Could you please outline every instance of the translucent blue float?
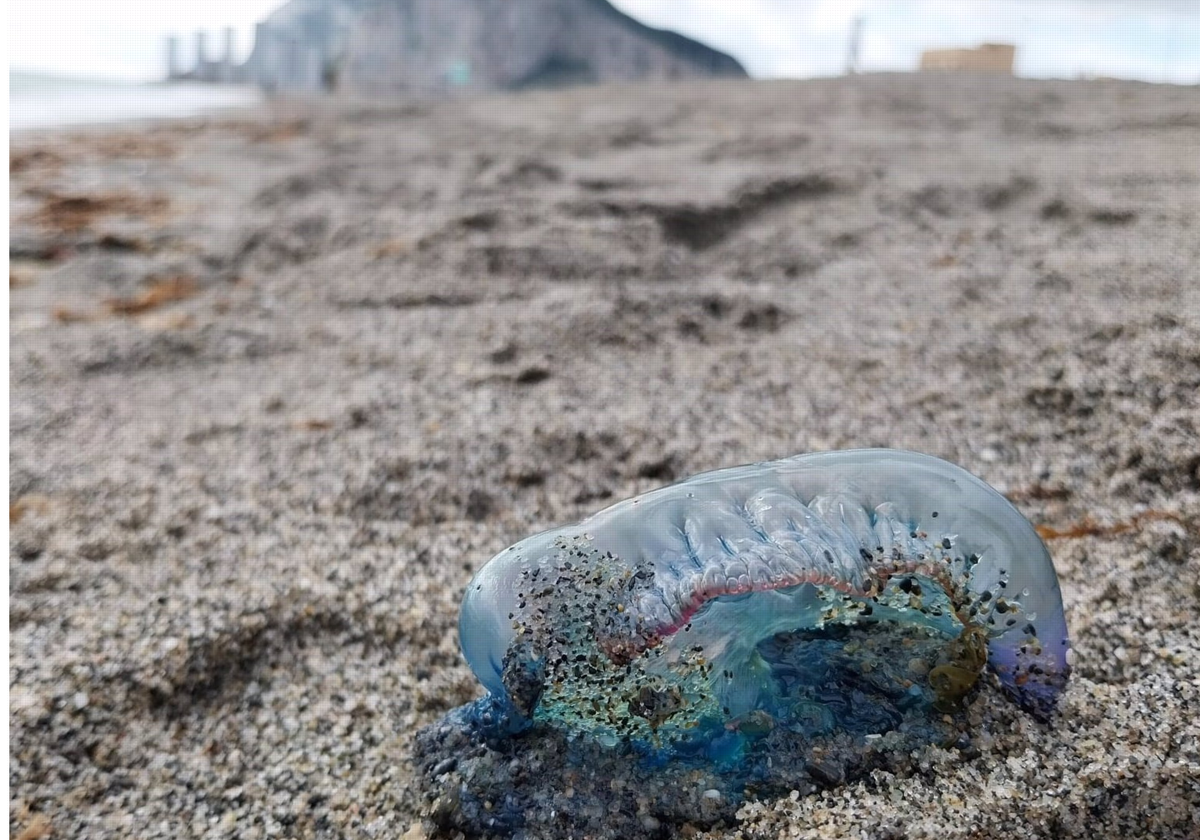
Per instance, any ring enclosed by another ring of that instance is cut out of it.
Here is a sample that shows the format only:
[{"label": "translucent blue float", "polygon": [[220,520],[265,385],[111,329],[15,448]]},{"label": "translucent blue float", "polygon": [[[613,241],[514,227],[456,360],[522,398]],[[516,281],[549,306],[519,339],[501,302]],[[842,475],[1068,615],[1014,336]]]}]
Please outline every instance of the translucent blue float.
[{"label": "translucent blue float", "polygon": [[1017,703],[1041,717],[1050,716],[1069,674],[1067,631],[1058,581],[1049,554],[1030,523],[997,491],[957,466],[929,456],[883,448],[814,454],[705,473],[609,507],[579,523],[537,534],[503,551],[479,570],[465,594],[460,617],[461,646],[472,670],[490,694],[489,707],[512,731],[537,722],[606,744],[628,744],[719,759],[740,755],[754,740],[781,729],[794,738],[876,734],[951,712],[988,668]]}]

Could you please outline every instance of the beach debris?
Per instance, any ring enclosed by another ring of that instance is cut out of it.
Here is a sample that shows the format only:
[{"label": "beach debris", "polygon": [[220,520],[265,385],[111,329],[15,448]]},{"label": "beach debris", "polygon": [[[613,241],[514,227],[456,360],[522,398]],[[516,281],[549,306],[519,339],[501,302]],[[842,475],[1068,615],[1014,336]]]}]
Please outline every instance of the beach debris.
[{"label": "beach debris", "polygon": [[32,217],[32,221],[39,226],[64,233],[77,233],[91,229],[100,218],[115,215],[139,218],[160,217],[166,212],[170,204],[169,200],[162,196],[145,196],[126,193],[105,193],[93,195],[79,194],[62,194],[52,191],[38,191],[43,201],[42,205]]},{"label": "beach debris", "polygon": [[97,238],[95,244],[97,248],[107,251],[137,253],[151,253],[155,247],[149,242],[141,238],[113,233],[105,233]]},{"label": "beach debris", "polygon": [[103,310],[82,310],[62,305],[53,308],[52,313],[54,320],[62,324],[83,323],[98,321],[110,315],[134,318],[140,326],[152,332],[160,332],[182,329],[192,325],[195,321],[188,313],[178,312],[160,313],[156,311],[165,305],[190,298],[198,292],[198,285],[191,277],[175,276],[153,280],[142,292],[132,296],[105,299]]},{"label": "beach debris", "polygon": [[778,767],[806,767],[817,753],[833,771],[807,776],[818,787],[847,778],[845,768],[866,766],[884,732],[908,746],[956,737],[954,715],[989,670],[1015,702],[1043,720],[1052,715],[1069,673],[1067,632],[1055,567],[1032,525],[996,490],[956,466],[929,456],[893,450],[857,450],[809,455],[706,473],[612,506],[577,524],[534,535],[500,553],[476,573],[463,600],[459,637],[468,663],[489,695],[451,714],[441,726],[464,726],[477,741],[551,734],[652,760],[714,767],[736,779],[770,785]]},{"label": "beach debris", "polygon": [[1030,500],[1041,501],[1056,501],[1070,498],[1072,494],[1071,488],[1058,484],[1044,484],[1040,481],[1031,485],[1009,491],[1005,496],[1014,503]]},{"label": "beach debris", "polygon": [[10,525],[14,525],[21,521],[27,514],[44,515],[51,509],[51,501],[48,497],[38,494],[29,494],[18,497],[15,501],[10,503]]},{"label": "beach debris", "polygon": [[160,129],[102,134],[77,141],[76,145],[80,147],[77,151],[79,157],[86,159],[113,160],[133,159],[138,160],[154,160],[175,158],[179,151],[179,141],[186,132],[185,128],[177,126],[166,126]]},{"label": "beach debris", "polygon": [[513,380],[516,384],[525,385],[531,385],[540,383],[545,381],[552,376],[551,370],[546,367],[538,365],[531,365],[520,370],[514,375]]},{"label": "beach debris", "polygon": [[1103,537],[1111,537],[1138,530],[1145,522],[1160,521],[1168,521],[1187,526],[1181,515],[1168,511],[1148,510],[1133,516],[1128,520],[1105,525],[1088,516],[1077,522],[1061,528],[1042,524],[1036,527],[1038,535],[1045,540],[1074,539],[1094,536]]},{"label": "beach debris", "polygon": [[176,311],[156,312],[152,311],[136,317],[138,326],[149,332],[169,332],[186,329],[195,325],[196,321],[193,315],[186,312]]},{"label": "beach debris", "polygon": [[40,147],[28,148],[10,151],[10,175],[15,175],[31,171],[53,171],[59,169],[65,162],[63,155],[52,149]]},{"label": "beach debris", "polygon": [[375,259],[386,259],[405,255],[411,252],[412,248],[412,244],[408,239],[398,237],[387,240],[374,246],[372,253]]},{"label": "beach debris", "polygon": [[55,306],[52,311],[52,316],[55,321],[63,324],[84,323],[96,320],[100,317],[96,313],[82,311],[66,306]]},{"label": "beach debris", "polygon": [[10,263],[9,276],[9,289],[15,289],[33,285],[36,281],[38,270],[35,266],[28,263],[19,263],[14,261]]},{"label": "beach debris", "polygon": [[184,276],[177,276],[157,279],[140,293],[132,297],[112,298],[105,301],[105,305],[109,312],[121,315],[139,315],[158,308],[166,304],[190,298],[198,292],[198,286],[192,278]]},{"label": "beach debris", "polygon": [[330,420],[312,418],[301,419],[294,422],[293,427],[299,431],[326,431],[333,428],[333,424]]},{"label": "beach debris", "polygon": [[288,141],[307,134],[311,128],[311,120],[303,118],[288,119],[272,118],[270,119],[229,121],[229,127],[241,134],[244,138],[254,143],[278,143]]},{"label": "beach debris", "polygon": [[53,831],[53,827],[49,818],[43,814],[38,813],[32,815],[21,831],[15,835],[16,840],[41,840],[52,835]]},{"label": "beach debris", "polygon": [[52,313],[54,320],[62,324],[85,323],[99,321],[110,315],[135,318],[140,327],[152,332],[160,332],[182,329],[192,325],[195,321],[189,314],[180,312],[156,313],[161,306],[190,298],[197,293],[198,287],[195,281],[187,277],[170,277],[154,280],[144,291],[132,296],[105,299],[103,310],[82,310],[62,305],[53,308]]}]

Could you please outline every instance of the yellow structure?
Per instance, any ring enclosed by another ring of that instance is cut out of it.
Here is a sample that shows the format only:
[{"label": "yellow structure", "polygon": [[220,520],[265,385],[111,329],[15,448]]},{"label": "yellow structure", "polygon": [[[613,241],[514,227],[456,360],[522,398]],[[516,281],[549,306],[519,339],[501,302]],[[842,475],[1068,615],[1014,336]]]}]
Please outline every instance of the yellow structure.
[{"label": "yellow structure", "polygon": [[985,43],[976,48],[927,50],[922,53],[920,61],[920,70],[925,71],[976,71],[1013,74],[1016,46],[1008,44]]}]

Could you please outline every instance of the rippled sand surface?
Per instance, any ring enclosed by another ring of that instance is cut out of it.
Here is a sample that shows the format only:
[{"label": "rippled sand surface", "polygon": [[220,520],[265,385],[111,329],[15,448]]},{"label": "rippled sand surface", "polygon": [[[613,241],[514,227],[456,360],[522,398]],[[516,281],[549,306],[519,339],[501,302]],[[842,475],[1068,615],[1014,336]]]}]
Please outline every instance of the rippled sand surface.
[{"label": "rippled sand surface", "polygon": [[[479,564],[516,539],[696,471],[815,450],[883,445],[919,450],[957,462],[1001,489],[1051,540],[1075,645],[1075,673],[1055,723],[1039,725],[985,685],[967,708],[971,744],[915,753],[848,785],[727,808],[698,777],[692,803],[656,813],[652,794],[622,798],[640,832],[719,837],[1196,837],[1200,805],[1200,92],[1195,88],[897,75],[796,83],[733,83],[589,89],[435,105],[353,106],[15,138],[11,170],[11,827],[15,836],[419,837],[454,819],[416,780],[409,759],[415,731],[479,692],[458,651],[455,627],[460,591]],[[568,837],[573,831],[550,800],[527,816],[528,836]],[[582,766],[562,778],[562,796],[625,785]]]}]

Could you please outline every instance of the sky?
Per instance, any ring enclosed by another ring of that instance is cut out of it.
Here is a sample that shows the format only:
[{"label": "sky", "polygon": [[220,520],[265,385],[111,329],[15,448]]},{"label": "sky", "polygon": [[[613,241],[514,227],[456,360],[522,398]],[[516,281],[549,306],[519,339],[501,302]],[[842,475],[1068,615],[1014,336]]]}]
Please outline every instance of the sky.
[{"label": "sky", "polygon": [[[1200,84],[1200,0],[615,0],[615,5],[651,25],[674,29],[737,56],[753,75],[761,77],[803,77],[839,74],[844,67],[848,34],[856,16],[864,21],[859,65],[863,71],[912,70],[922,49],[943,46],[970,46],[986,40],[1017,43],[1017,73],[1028,76],[1073,78],[1085,74]],[[185,67],[194,54],[193,31],[207,29],[210,57],[216,57],[222,27],[235,26],[239,58],[247,55],[252,43],[253,24],[281,3],[276,0],[9,0],[9,67],[75,77],[151,80],[162,76],[165,66],[165,38],[172,33],[183,37]]]}]

